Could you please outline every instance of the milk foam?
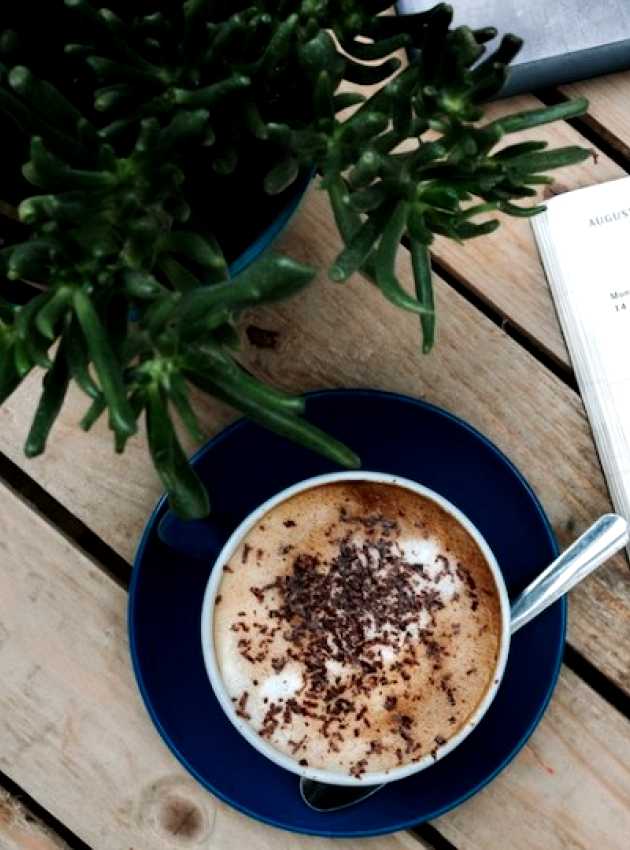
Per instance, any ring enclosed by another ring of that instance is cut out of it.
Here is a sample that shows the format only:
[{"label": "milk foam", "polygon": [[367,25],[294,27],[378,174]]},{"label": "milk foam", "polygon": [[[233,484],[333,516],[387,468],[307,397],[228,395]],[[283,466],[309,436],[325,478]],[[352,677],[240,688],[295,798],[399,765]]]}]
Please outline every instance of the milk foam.
[{"label": "milk foam", "polygon": [[[455,520],[431,502],[394,486],[350,483],[324,486],[301,494],[275,508],[249,534],[234,555],[220,589],[221,602],[215,608],[214,640],[222,678],[239,714],[268,742],[304,765],[357,775],[386,770],[431,753],[462,727],[491,684],[499,646],[500,610],[493,577],[475,542]],[[301,606],[300,595],[311,581],[315,594],[307,606]],[[348,641],[357,628],[363,636],[349,656]],[[314,603],[320,578],[328,595],[320,605]],[[370,590],[372,581],[375,587],[391,588],[385,598]],[[357,598],[347,597],[354,579]],[[401,610],[398,623],[391,620],[391,612]],[[300,591],[292,602],[290,588]]]},{"label": "milk foam", "polygon": [[419,590],[433,588],[437,590],[444,602],[450,601],[461,585],[461,580],[450,571],[445,570],[445,562],[450,563],[448,556],[448,549],[442,542],[434,538],[425,539],[411,538],[398,541],[398,545],[406,561],[411,564],[422,566],[424,575],[418,574],[417,584]]},{"label": "milk foam", "polygon": [[[302,687],[304,683],[302,673],[300,667],[296,664],[291,664],[284,668],[282,672],[265,678],[260,684],[260,693],[262,698],[275,699],[281,698],[286,699],[294,696]],[[262,715],[258,718],[252,715],[253,720],[259,719],[262,723]],[[260,714],[261,708],[258,713]]]}]

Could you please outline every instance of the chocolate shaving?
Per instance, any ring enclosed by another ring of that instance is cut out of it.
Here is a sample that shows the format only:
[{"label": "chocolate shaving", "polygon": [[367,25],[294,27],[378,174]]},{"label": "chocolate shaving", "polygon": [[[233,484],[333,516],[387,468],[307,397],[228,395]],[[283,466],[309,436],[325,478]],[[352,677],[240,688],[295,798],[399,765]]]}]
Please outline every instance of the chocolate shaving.
[{"label": "chocolate shaving", "polygon": [[244,691],[239,699],[237,703],[236,710],[236,714],[241,717],[247,720],[251,720],[251,716],[245,709],[248,698],[249,695],[247,691]]},{"label": "chocolate shaving", "polygon": [[351,775],[358,778],[362,776],[365,772],[368,764],[367,759],[362,759],[358,761],[351,767],[350,772]]},{"label": "chocolate shaving", "polygon": [[254,595],[258,602],[263,603],[264,601],[264,594],[263,590],[252,585],[249,589],[252,594]]},{"label": "chocolate shaving", "polygon": [[[399,529],[398,522],[379,513],[356,515],[341,507],[339,522],[360,527],[359,532],[342,530],[336,554],[327,561],[313,553],[295,553],[284,561],[283,572],[267,585],[248,588],[259,604],[265,603],[266,616],[277,624],[272,629],[255,622],[251,637],[239,639],[239,651],[250,663],[266,663],[279,675],[291,659],[302,671],[301,687],[289,698],[270,702],[258,734],[271,739],[279,728],[291,730],[297,714],[318,723],[317,734],[324,738],[329,752],[337,753],[346,739],[379,735],[380,729],[373,729],[366,701],[377,691],[386,711],[392,713],[388,722],[401,745],[392,750],[399,764],[415,759],[422,746],[415,736],[413,716],[400,712],[401,702],[417,710],[415,703],[421,698],[410,684],[416,668],[428,664],[428,683],[442,689],[450,706],[457,702],[450,674],[441,672],[447,663],[448,648],[440,642],[458,634],[462,624],[452,623],[450,633],[438,630],[437,618],[446,605],[438,587],[439,578],[456,572],[472,605],[477,602],[474,579],[460,563],[454,566],[443,555],[435,558],[440,569],[436,576],[421,565],[409,563],[391,534]],[[309,736],[288,738],[292,755],[306,748]],[[367,754],[379,754],[392,745],[373,737]],[[349,769],[357,777],[366,772],[367,760],[362,758]],[[288,646],[273,657],[274,636],[277,632]],[[235,631],[250,631],[246,623],[239,621],[230,626]],[[278,552],[285,557],[295,548],[290,544],[280,546]],[[247,714],[246,699],[237,705],[237,713]],[[393,663],[389,663],[383,647],[393,648]],[[244,564],[252,547],[244,543],[242,556]],[[297,524],[289,518],[283,522],[287,529]],[[437,747],[447,741],[441,736],[435,736]],[[397,696],[387,692],[386,687],[397,687]],[[256,549],[256,557],[261,558],[264,550]],[[457,723],[454,714],[447,722]]]},{"label": "chocolate shaving", "polygon": [[295,755],[298,751],[298,750],[302,748],[307,739],[306,734],[301,740],[296,742],[289,739],[288,743],[289,743],[292,755]]},{"label": "chocolate shaving", "polygon": [[287,662],[286,656],[281,657],[276,657],[271,659],[271,665],[273,669],[276,673],[280,673],[284,668]]}]

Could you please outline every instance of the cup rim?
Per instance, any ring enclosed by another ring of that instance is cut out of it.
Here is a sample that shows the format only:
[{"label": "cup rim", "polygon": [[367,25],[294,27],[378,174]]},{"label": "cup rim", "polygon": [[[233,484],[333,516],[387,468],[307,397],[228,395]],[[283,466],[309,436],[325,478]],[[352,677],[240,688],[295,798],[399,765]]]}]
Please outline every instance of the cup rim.
[{"label": "cup rim", "polygon": [[[504,579],[496,558],[482,534],[467,516],[448,500],[435,491],[413,480],[394,474],[360,470],[323,474],[299,481],[270,497],[245,517],[227,539],[213,564],[204,594],[201,615],[201,643],[204,662],[210,685],[226,716],[237,730],[256,750],[279,766],[301,777],[333,785],[356,786],[390,783],[427,769],[456,748],[476,727],[492,703],[501,683],[507,662],[510,643],[510,603]],[[399,486],[416,493],[436,503],[457,520],[473,538],[481,550],[493,576],[499,597],[501,618],[501,634],[498,654],[491,685],[471,716],[456,734],[449,738],[446,742],[418,760],[386,771],[368,772],[358,777],[314,767],[303,766],[259,736],[245,720],[239,717],[223,682],[215,652],[213,638],[215,601],[223,576],[222,567],[231,557],[245,535],[273,508],[300,492],[337,481],[369,481]]]}]

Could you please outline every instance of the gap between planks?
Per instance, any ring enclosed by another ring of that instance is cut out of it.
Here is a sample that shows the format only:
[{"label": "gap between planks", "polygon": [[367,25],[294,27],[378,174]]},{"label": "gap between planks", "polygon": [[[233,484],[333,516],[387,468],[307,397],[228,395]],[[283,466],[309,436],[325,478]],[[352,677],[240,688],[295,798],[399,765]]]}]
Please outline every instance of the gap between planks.
[{"label": "gap between planks", "polygon": [[[73,557],[110,579],[123,591],[127,591],[132,567],[92,531],[0,452],[0,498],[8,496],[30,513],[34,513],[53,535],[57,535],[77,553]],[[0,850],[91,850],[90,846],[11,778],[0,770]],[[215,801],[227,811],[222,820],[236,820],[229,833],[242,834],[247,843],[256,838],[256,826],[267,831],[268,850],[308,850],[333,850],[333,846],[353,850],[366,850],[373,840],[381,850],[458,850],[435,827],[427,824],[397,834],[376,839],[342,840],[311,837],[275,830],[232,810],[228,806]],[[175,792],[190,799],[180,812],[173,812],[173,817],[195,822],[199,806],[193,801],[202,801],[207,794],[214,801],[213,797],[184,773],[184,779],[175,782]],[[155,824],[147,830],[157,829],[158,845],[174,837]],[[209,835],[201,842],[202,847],[216,848]],[[249,821],[252,832],[251,837],[242,826],[242,820]],[[13,483],[21,483],[29,497],[14,487]],[[149,718],[143,711],[146,728],[150,727]],[[165,787],[158,795],[170,798]],[[74,536],[79,527],[82,532],[79,540]],[[51,513],[41,512],[42,502]],[[184,835],[181,847],[189,845]],[[11,483],[4,477],[8,468]],[[100,560],[105,552],[107,566]],[[181,845],[176,839],[171,848]],[[223,850],[223,844],[218,844],[216,850]],[[278,833],[278,840],[268,839]],[[0,621],[0,638],[4,635]],[[234,850],[241,846],[237,840]],[[0,753],[0,765],[4,761]],[[150,729],[151,737],[156,730]]]},{"label": "gap between planks", "polygon": [[[491,333],[484,318],[465,308],[461,298],[437,280],[440,309],[448,302],[450,311],[442,319],[446,338],[431,357],[420,358],[417,352],[417,326],[385,305],[371,285],[364,283],[360,300],[350,294],[358,282],[340,288],[333,284],[313,288],[284,306],[258,312],[280,330],[287,355],[278,361],[278,354],[253,351],[247,353],[253,370],[293,391],[327,385],[376,385],[430,398],[472,421],[509,451],[541,490],[563,541],[571,539],[576,520],[580,526],[606,507],[600,491],[599,472],[589,465],[590,438],[578,421],[578,396],[553,385],[532,359],[496,330]],[[63,516],[75,523],[74,511],[84,520],[78,541],[125,583],[128,567],[123,558],[116,560],[114,549],[129,559],[156,488],[141,439],[131,442],[122,467],[112,453],[109,434],[104,427],[85,437],[73,427],[77,398],[69,394],[69,411],[55,427],[54,439],[47,455],[28,464],[45,486],[37,491],[44,501],[40,508],[46,514],[51,503],[47,489],[73,508]],[[620,621],[602,630],[601,609],[619,596],[615,586],[626,579],[626,568],[615,570],[613,563],[590,580],[591,593],[580,587],[574,593],[580,616],[569,636],[575,646],[604,668],[608,676],[621,686],[628,674],[619,640],[625,615],[623,593],[618,602]],[[330,212],[323,198],[311,193],[308,218],[298,218],[285,242],[323,268],[331,251]],[[536,460],[543,447],[536,428],[520,430],[538,411],[523,396],[532,380],[538,388],[541,401],[548,409],[544,446],[561,442],[561,455],[556,452],[559,469],[551,478],[549,468]],[[20,401],[5,406],[4,437],[9,441],[22,438],[21,416],[31,403],[20,389]],[[371,320],[373,334],[383,334],[383,339],[370,339],[367,352],[357,363],[354,343],[342,336],[343,328],[360,327]],[[234,419],[235,413],[205,399],[206,417],[211,433]],[[388,349],[386,327],[398,321],[401,362]],[[14,444],[10,466],[17,487],[31,478],[20,469],[20,449]],[[563,491],[580,475],[587,490],[572,499]],[[480,381],[488,398],[481,407],[477,390]],[[111,548],[94,549],[106,532]],[[470,372],[465,366],[472,356],[477,366]],[[30,393],[36,391],[35,380],[22,389]],[[325,315],[317,319],[314,298]],[[505,443],[507,427],[518,428]],[[301,328],[305,338],[296,338],[296,328]],[[76,540],[72,527],[63,530]]]},{"label": "gap between planks", "polygon": [[[539,258],[529,221],[499,214],[501,226],[496,232],[480,239],[470,239],[460,246],[440,236],[433,242],[432,253],[436,272],[446,271],[447,282],[457,281],[460,293],[478,307],[480,301],[487,306],[489,318],[507,330],[522,345],[563,380],[571,384],[572,369],[553,303]],[[555,182],[549,187],[543,187],[535,201],[544,202],[545,196],[624,176],[626,171],[603,150],[597,149],[593,135],[580,133],[580,126],[587,132],[586,125],[561,121],[509,135],[498,147],[533,139],[546,141],[553,147],[577,144],[593,148],[594,158],[579,164],[551,172]],[[491,104],[486,115],[489,121],[512,112],[539,108],[545,104],[541,99],[532,95],[520,96]]]},{"label": "gap between planks", "polygon": [[[0,525],[6,545],[0,564],[0,589],[11,603],[3,614],[4,638],[1,649],[5,674],[2,682],[0,722],[1,764],[43,804],[97,850],[126,850],[130,847],[171,850],[191,845],[220,850],[253,845],[259,850],[333,850],[333,846],[356,850],[417,850],[416,839],[406,832],[376,839],[333,840],[292,835],[269,828],[235,812],[199,788],[174,761],[149,724],[135,686],[125,648],[125,593],[11,493],[5,493]],[[512,766],[476,797],[440,819],[436,825],[448,843],[434,845],[441,850],[503,850],[506,833],[514,850],[573,850],[578,846],[625,850],[630,821],[628,723],[565,668],[556,695],[539,729]],[[178,833],[185,814],[188,835]],[[430,828],[420,831],[422,839],[435,835]]]},{"label": "gap between planks", "polygon": [[[104,572],[123,589],[128,590],[131,574],[131,565],[101,538],[7,457],[0,452],[0,479],[17,497],[40,516],[66,539],[74,544],[93,561],[96,566]],[[571,645],[567,643],[565,650],[564,663],[612,706],[630,720],[630,694],[626,693]],[[0,774],[0,787],[4,784]]]},{"label": "gap between planks", "polygon": [[[41,491],[44,493],[45,493],[45,491]],[[70,516],[72,516],[71,513]],[[97,539],[98,539],[98,538],[97,537]],[[109,548],[109,547],[108,546],[108,548]],[[112,551],[113,551],[113,550],[112,549]],[[100,561],[100,558],[99,559]]]},{"label": "gap between planks", "polygon": [[[567,120],[566,123],[574,129],[585,139],[593,145],[600,156],[602,154],[627,173],[630,165],[630,148],[617,136],[606,128],[590,111],[590,105],[588,111],[581,116]],[[535,92],[537,97],[544,105],[551,106],[566,101],[579,94],[577,90],[573,93],[560,88]],[[588,97],[588,90],[584,89],[584,96]],[[630,91],[630,75],[628,81],[628,87]]]},{"label": "gap between planks", "polygon": [[0,773],[0,850],[92,850],[89,846],[82,841],[55,818],[38,804],[6,776]]},{"label": "gap between planks", "polygon": [[630,70],[629,70],[561,86],[560,91],[563,97],[586,96],[590,102],[588,113],[581,120],[585,121],[589,128],[615,150],[625,168],[630,162],[630,112],[628,108],[630,85]]}]

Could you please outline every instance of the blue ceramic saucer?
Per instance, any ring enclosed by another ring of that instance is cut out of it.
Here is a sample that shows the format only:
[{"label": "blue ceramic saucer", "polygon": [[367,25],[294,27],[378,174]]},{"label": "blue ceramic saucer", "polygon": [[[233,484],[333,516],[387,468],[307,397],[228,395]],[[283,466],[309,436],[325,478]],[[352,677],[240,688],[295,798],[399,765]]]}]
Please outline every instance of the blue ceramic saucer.
[{"label": "blue ceramic saucer", "polygon": [[[203,594],[212,563],[177,555],[157,539],[156,527],[167,509],[162,499],[149,520],[136,556],[129,599],[129,630],[134,669],[144,701],[161,736],[186,769],[216,796],[256,819],[291,831],[332,836],[368,836],[398,831],[443,814],[481,789],[509,763],[530,737],[548,704],[559,673],[565,636],[566,602],[561,600],[517,633],[512,642],[504,679],[492,706],[474,732],[456,750],[425,771],[391,784],[366,802],[333,814],[312,812],[299,798],[297,777],[272,764],[240,737],[221,709],[209,685],[199,639],[199,623]],[[422,483],[445,496],[471,518],[494,551],[513,597],[557,554],[555,539],[539,502],[519,472],[493,444],[461,420],[434,406],[403,396],[374,391],[352,390],[318,392],[307,396],[308,419],[354,447],[366,468],[401,475]],[[223,431],[196,454],[192,462],[210,490],[215,519],[228,533],[256,506],[291,483],[335,469],[329,462],[243,419]]]}]

